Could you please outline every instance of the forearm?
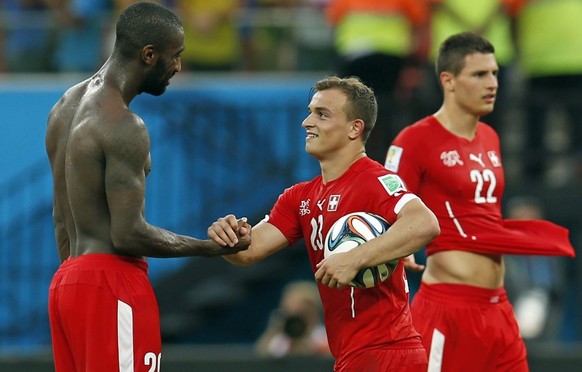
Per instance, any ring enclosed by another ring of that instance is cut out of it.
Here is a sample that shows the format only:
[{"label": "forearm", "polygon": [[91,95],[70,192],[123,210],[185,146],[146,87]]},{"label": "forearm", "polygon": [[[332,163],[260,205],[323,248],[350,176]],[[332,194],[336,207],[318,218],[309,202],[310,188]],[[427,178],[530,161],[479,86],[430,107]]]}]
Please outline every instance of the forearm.
[{"label": "forearm", "polygon": [[413,234],[407,234],[401,231],[396,232],[387,233],[366,243],[362,246],[349,252],[353,256],[352,260],[358,268],[363,268],[376,266],[385,263],[394,261],[407,256],[418,251],[423,247],[422,243],[423,239],[419,239]]},{"label": "forearm", "polygon": [[405,257],[420,250],[436,237],[440,232],[437,219],[432,212],[431,212],[422,205],[422,208],[418,208],[410,209],[393,224],[387,232],[377,238],[370,241],[362,246],[360,252],[357,250],[350,251],[355,255],[355,261],[361,268],[374,266]]},{"label": "forearm", "polygon": [[141,256],[161,258],[172,258],[196,256],[210,257],[234,253],[240,250],[241,246],[229,247],[223,247],[213,241],[208,239],[204,240],[185,235],[177,234],[168,230],[148,224],[147,223],[141,228],[135,229],[128,233],[121,233],[115,234],[118,238],[113,238],[114,248],[121,253],[134,256]]},{"label": "forearm", "polygon": [[235,253],[236,254],[225,255],[223,256],[226,261],[232,264],[240,266],[248,266],[260,260],[252,257],[252,255],[248,249],[247,251]]}]

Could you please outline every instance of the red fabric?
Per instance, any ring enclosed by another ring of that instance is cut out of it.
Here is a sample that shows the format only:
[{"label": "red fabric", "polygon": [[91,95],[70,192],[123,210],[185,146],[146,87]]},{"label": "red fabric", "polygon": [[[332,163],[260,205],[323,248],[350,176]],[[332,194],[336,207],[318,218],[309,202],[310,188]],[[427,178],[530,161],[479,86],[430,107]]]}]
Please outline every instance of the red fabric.
[{"label": "red fabric", "polygon": [[[153,290],[147,277],[147,263],[143,260],[103,254],[91,254],[74,258],[70,258],[62,264],[53,277],[49,292],[49,313],[55,368],[57,372],[143,371],[157,370],[161,354],[161,336],[158,306]],[[133,366],[129,369],[120,369],[119,347],[121,343],[123,354],[133,356]],[[128,332],[118,332],[119,324]],[[130,312],[132,322],[127,322],[127,316]],[[129,344],[133,343],[133,349],[122,346]],[[119,316],[120,305],[124,316]]]},{"label": "red fabric", "polygon": [[472,245],[478,253],[503,254],[530,255],[562,256],[575,257],[575,251],[569,240],[569,230],[563,227],[548,221],[542,220],[502,220],[501,225],[501,229],[491,232],[492,236],[483,240],[483,242],[476,242]]},{"label": "red fabric", "polygon": [[345,365],[335,367],[334,372],[423,372],[427,372],[427,355],[424,348],[412,348],[408,349],[378,349],[369,351],[353,358],[350,362]]},{"label": "red fabric", "polygon": [[523,254],[573,257],[575,253],[568,237],[569,231],[565,228],[544,220],[528,221],[504,220],[501,213],[501,202],[505,186],[503,166],[498,135],[491,127],[484,123],[478,123],[475,139],[471,140],[459,137],[446,130],[433,116],[429,116],[402,130],[395,139],[388,152],[386,167],[399,174],[406,183],[408,190],[419,196],[438,218],[442,233],[427,246],[427,255],[446,250],[456,250],[489,254]]},{"label": "red fabric", "polygon": [[[437,370],[438,359],[442,360],[441,372],[469,371],[474,372],[528,372],[526,349],[511,307],[504,289],[487,289],[455,284],[439,284],[429,285],[421,282],[421,287],[414,297],[411,307],[415,328],[420,332],[426,350],[434,350],[434,359],[429,353],[429,366]],[[444,344],[435,335],[435,330],[444,336]],[[436,358],[440,353],[443,349],[442,359]]]},{"label": "red fabric", "polygon": [[[268,221],[280,230],[292,244],[299,239],[304,238],[313,271],[317,271],[315,265],[324,258],[324,251],[323,241],[333,223],[346,214],[358,211],[364,211],[380,215],[391,224],[397,219],[396,205],[403,196],[410,193],[396,187],[389,189],[383,179],[395,176],[380,164],[368,158],[362,158],[356,162],[338,179],[324,184],[321,175],[308,182],[301,183],[285,190],[272,209]],[[421,347],[419,336],[412,326],[412,321],[410,317],[408,284],[402,262],[400,262],[391,276],[374,288],[345,288],[341,290],[334,289],[318,284],[324,310],[324,315],[330,350],[336,361],[336,367],[350,365],[350,361],[359,355],[381,349],[412,349]]]}]

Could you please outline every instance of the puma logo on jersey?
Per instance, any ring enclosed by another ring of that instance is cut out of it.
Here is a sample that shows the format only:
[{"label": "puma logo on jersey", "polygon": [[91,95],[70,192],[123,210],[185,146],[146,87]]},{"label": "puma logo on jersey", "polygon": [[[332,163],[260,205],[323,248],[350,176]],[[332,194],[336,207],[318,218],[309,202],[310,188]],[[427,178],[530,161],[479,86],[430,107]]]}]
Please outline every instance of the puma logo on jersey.
[{"label": "puma logo on jersey", "polygon": [[470,161],[471,160],[472,160],[478,163],[483,167],[485,167],[485,165],[482,159],[482,155],[480,152],[477,156],[473,154],[469,154]]}]

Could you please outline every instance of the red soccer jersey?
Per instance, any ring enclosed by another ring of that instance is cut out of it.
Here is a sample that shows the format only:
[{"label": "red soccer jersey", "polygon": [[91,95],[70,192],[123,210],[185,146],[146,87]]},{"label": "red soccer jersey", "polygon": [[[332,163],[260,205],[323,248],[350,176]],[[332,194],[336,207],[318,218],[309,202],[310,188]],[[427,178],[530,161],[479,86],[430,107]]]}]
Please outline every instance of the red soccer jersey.
[{"label": "red soccer jersey", "polygon": [[427,246],[427,256],[442,250],[458,250],[490,254],[536,254],[573,256],[574,252],[568,238],[568,230],[552,223],[540,220],[532,221],[502,220],[501,203],[505,182],[498,135],[491,127],[482,122],[478,122],[475,139],[468,140],[455,135],[446,130],[434,116],[428,116],[401,131],[390,147],[385,164],[386,168],[399,174],[409,190],[419,196],[438,218],[442,233]]},{"label": "red soccer jersey", "polygon": [[[287,238],[291,245],[304,237],[313,271],[317,271],[315,266],[324,258],[324,239],[333,223],[341,217],[351,212],[362,211],[374,213],[383,217],[391,224],[395,222],[398,212],[406,202],[416,197],[405,190],[399,177],[388,171],[380,164],[368,158],[362,158],[355,163],[339,178],[324,185],[321,175],[308,182],[303,182],[285,190],[279,197],[270,214],[268,222],[277,227]],[[390,278],[373,288],[355,288],[347,287],[341,290],[333,289],[320,284],[319,288],[324,310],[326,328],[331,351],[336,360],[336,366],[341,366],[343,362],[367,349],[420,347],[420,339],[412,324],[409,307],[409,293],[402,261]]]}]

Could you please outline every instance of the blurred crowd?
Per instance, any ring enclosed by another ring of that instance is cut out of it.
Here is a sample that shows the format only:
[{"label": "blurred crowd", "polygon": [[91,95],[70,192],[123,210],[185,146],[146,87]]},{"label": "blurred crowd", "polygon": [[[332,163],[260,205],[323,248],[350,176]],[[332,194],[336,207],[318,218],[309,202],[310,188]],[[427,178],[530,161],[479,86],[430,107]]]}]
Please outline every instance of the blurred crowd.
[{"label": "blurred crowd", "polygon": [[[582,40],[582,0],[184,0],[158,0],[177,11],[184,23],[186,46],[182,61],[184,72],[321,72],[325,74],[355,75],[374,88],[379,102],[378,122],[367,147],[369,156],[383,163],[388,145],[402,127],[436,111],[442,99],[432,66],[437,46],[450,35],[462,31],[473,31],[483,35],[493,43],[500,68],[498,93],[495,112],[482,119],[497,129],[501,136],[508,184],[538,184],[549,189],[577,186],[582,180]],[[0,73],[91,73],[100,67],[111,50],[116,16],[132,0],[1,0],[0,5]],[[544,315],[551,307],[546,303],[557,295],[552,274],[561,270],[541,260],[510,261],[521,275],[515,281],[520,283],[519,293],[531,296],[519,298],[516,308],[519,313],[533,297]],[[545,323],[535,319],[527,311],[519,315],[525,331],[536,337]],[[529,283],[529,271],[548,272],[543,283]],[[276,346],[290,347],[291,341]]]},{"label": "blurred crowd", "polygon": [[[183,55],[183,70],[193,72],[214,72],[317,71],[358,76],[375,90],[380,105],[378,124],[368,144],[368,156],[383,162],[389,140],[405,125],[436,110],[441,98],[432,67],[437,46],[449,35],[462,31],[473,31],[484,35],[494,44],[500,69],[500,88],[494,113],[483,119],[500,131],[505,149],[507,176],[534,182],[542,182],[557,189],[582,179],[582,122],[582,107],[578,103],[582,101],[582,39],[578,36],[582,31],[582,0],[482,0],[478,2],[453,0],[156,0],[175,9],[183,19],[186,37],[186,49]],[[134,0],[3,0],[0,4],[0,73],[89,73],[97,70],[111,51],[116,14]]]},{"label": "blurred crowd", "polygon": [[[331,32],[323,17],[324,0],[152,0],[173,8],[180,16],[184,23],[187,48],[183,56],[183,71],[243,71],[290,70],[298,69],[317,70],[326,69],[332,50],[330,39]],[[112,48],[114,26],[118,13],[135,0],[1,0],[0,5],[0,72],[16,73],[23,72],[92,72],[102,64]],[[311,64],[309,60],[316,61],[319,54],[322,58],[322,65]],[[300,59],[297,54],[303,52],[311,55]]]}]

